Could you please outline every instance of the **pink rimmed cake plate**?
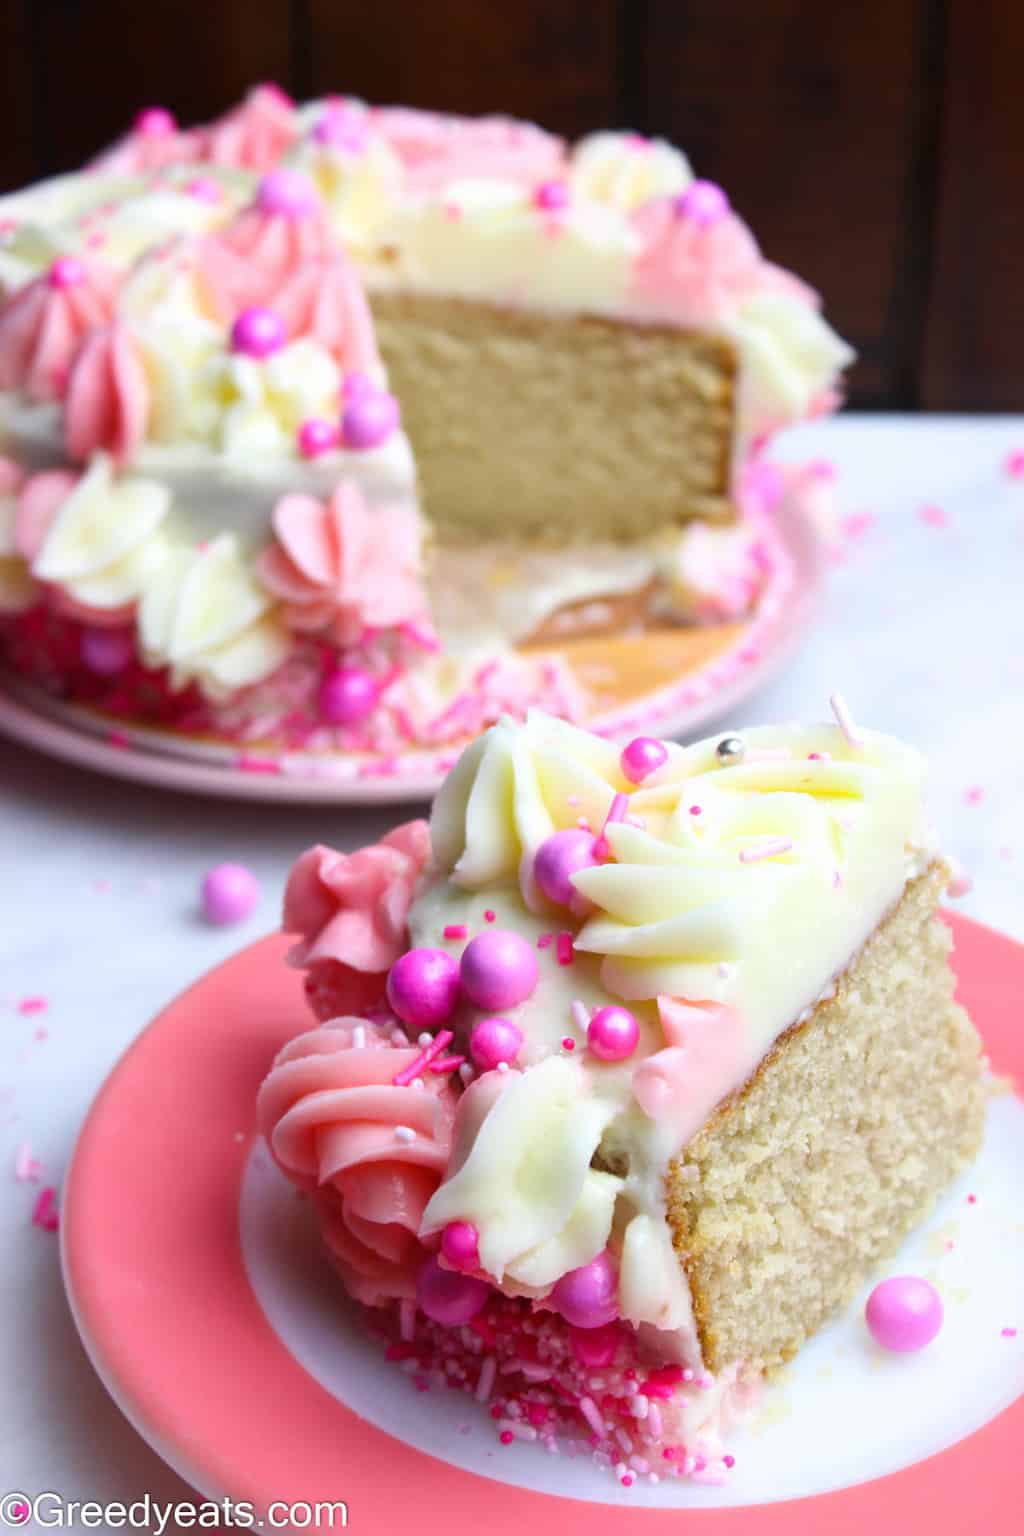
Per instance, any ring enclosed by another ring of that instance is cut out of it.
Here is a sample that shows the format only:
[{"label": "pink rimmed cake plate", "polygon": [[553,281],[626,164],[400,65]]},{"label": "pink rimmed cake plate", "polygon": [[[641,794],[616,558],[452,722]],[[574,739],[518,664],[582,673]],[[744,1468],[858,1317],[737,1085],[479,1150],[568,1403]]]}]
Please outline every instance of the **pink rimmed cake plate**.
[{"label": "pink rimmed cake plate", "polygon": [[[573,640],[554,647],[592,700],[584,725],[621,740],[640,733],[684,738],[734,711],[782,666],[810,627],[824,582],[825,556],[822,534],[809,506],[793,493],[775,511],[780,553],[754,616],[744,623],[662,629]],[[436,792],[463,744],[462,740],[381,757],[272,751],[255,743],[245,748],[134,724],[54,699],[3,671],[0,675],[0,732],[47,754],[108,775],[178,790],[235,799],[351,806],[422,801]]]},{"label": "pink rimmed cake plate", "polygon": [[[549,1456],[530,1443],[501,1446],[482,1407],[453,1390],[421,1394],[361,1328],[313,1241],[304,1201],[277,1173],[252,1131],[255,1091],[277,1047],[308,1024],[297,974],[280,963],[286,941],[275,935],[243,951],[176,999],[140,1036],[104,1083],[80,1135],[65,1185],[62,1221],[63,1272],[74,1317],[95,1368],[124,1413],[164,1459],[206,1497],[305,1506],[345,1501],[351,1528],[393,1532],[585,1532],[590,1536],[685,1530],[705,1536],[902,1536],[913,1529],[934,1536],[1012,1536],[1024,1497],[1024,1231],[1018,1172],[1024,1158],[1024,1103],[1007,1084],[993,1095],[982,1157],[887,1270],[928,1274],[945,1295],[946,1321],[935,1343],[916,1356],[884,1355],[870,1342],[862,1321],[862,1299],[804,1350],[784,1381],[771,1388],[754,1423],[733,1435],[734,1470],[723,1488],[641,1478],[627,1491],[585,1457]],[[952,917],[960,995],[980,1029],[995,1072],[1024,1082],[1024,1034],[1019,1027],[1024,948],[970,920]]]}]

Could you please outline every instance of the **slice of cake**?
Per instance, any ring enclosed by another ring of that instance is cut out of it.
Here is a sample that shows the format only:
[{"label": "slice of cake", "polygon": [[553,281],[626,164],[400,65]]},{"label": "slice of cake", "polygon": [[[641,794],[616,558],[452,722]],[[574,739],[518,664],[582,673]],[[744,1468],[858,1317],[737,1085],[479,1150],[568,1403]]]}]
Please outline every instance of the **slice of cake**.
[{"label": "slice of cake", "polygon": [[726,1471],[721,1433],[748,1410],[760,1379],[792,1356],[896,1247],[978,1150],[984,1118],[978,1038],[953,996],[949,933],[935,909],[950,876],[926,828],[921,757],[889,736],[855,731],[841,708],[842,726],[765,727],[684,748],[640,737],[620,752],[605,741],[542,715],[497,725],[465,751],[437,798],[430,826],[413,822],[353,856],[314,847],[295,865],[283,915],[319,1026],[284,1047],[260,1091],[259,1122],[279,1168],[312,1196],[325,1246],[348,1292],[419,1383],[458,1386],[488,1405],[502,1440],[583,1438],[626,1484],[651,1470],[718,1479]]},{"label": "slice of cake", "polygon": [[0,647],[12,668],[62,697],[132,721],[154,721],[212,742],[384,755],[462,743],[485,725],[535,704],[577,720],[590,704],[559,648],[582,637],[669,625],[742,621],[789,568],[773,514],[785,497],[807,501],[810,481],[765,460],[767,444],[782,426],[832,408],[850,351],[822,320],[814,293],[766,260],[720,188],[699,180],[672,146],[630,134],[595,134],[573,147],[533,126],[499,118],[461,119],[332,99],[297,107],[272,87],[259,87],[220,121],[187,131],[153,107],[93,166],[4,199],[0,268]]}]

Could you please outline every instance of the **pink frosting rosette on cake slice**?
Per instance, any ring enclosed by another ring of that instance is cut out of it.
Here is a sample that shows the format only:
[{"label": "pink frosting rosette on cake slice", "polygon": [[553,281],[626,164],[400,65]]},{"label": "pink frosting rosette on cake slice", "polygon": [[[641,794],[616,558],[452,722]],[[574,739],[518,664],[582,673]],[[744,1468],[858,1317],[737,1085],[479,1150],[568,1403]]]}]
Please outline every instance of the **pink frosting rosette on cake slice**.
[{"label": "pink frosting rosette on cake slice", "polygon": [[459,179],[488,178],[530,185],[562,177],[566,167],[566,142],[531,123],[499,116],[466,119],[407,108],[377,108],[368,113],[370,129],[386,141],[402,162],[412,192],[424,195],[439,191],[446,183]]},{"label": "pink frosting rosette on cake slice", "polygon": [[228,320],[249,306],[273,305],[277,292],[311,263],[337,254],[337,247],[318,199],[306,212],[275,212],[261,206],[258,198],[239,213],[227,226],[203,240],[199,248],[199,266],[205,283],[221,315]]},{"label": "pink frosting rosette on cake slice", "polygon": [[48,272],[17,289],[0,309],[0,390],[19,390],[39,402],[60,400],[65,394],[73,358],[89,334],[112,319],[118,278],[104,266],[84,263],[74,256],[57,259]]},{"label": "pink frosting rosette on cake slice", "polygon": [[392,1081],[419,1058],[417,1047],[396,1047],[371,1025],[350,1016],[296,1038],[279,1053],[258,1095],[258,1122],[276,1163],[294,1184],[313,1193],[318,1222],[324,1241],[349,1293],[364,1304],[378,1305],[392,1298],[414,1299],[416,1273],[426,1254],[417,1234],[423,1213],[448,1164],[456,1097],[448,1076],[424,1072],[422,1089]]},{"label": "pink frosting rosette on cake slice", "polygon": [[295,106],[287,94],[274,84],[262,84],[251,89],[242,103],[211,124],[204,132],[203,159],[214,164],[259,171],[270,169],[293,144],[298,134]]},{"label": "pink frosting rosette on cake slice", "polygon": [[634,264],[630,298],[645,310],[664,313],[675,321],[700,326],[714,322],[734,311],[743,301],[764,288],[766,266],[754,236],[744,222],[730,211],[708,224],[681,213],[677,197],[656,198],[638,208],[630,220],[642,240],[642,248]]},{"label": "pink frosting rosette on cake slice", "polygon": [[335,253],[303,263],[273,295],[273,307],[284,323],[290,340],[302,336],[312,338],[330,352],[346,374],[357,373],[374,374],[382,367],[371,313],[361,282],[351,265],[341,253]]},{"label": "pink frosting rosette on cake slice", "polygon": [[288,963],[306,971],[306,998],[321,1021],[357,1007],[367,1007],[383,998],[385,974],[405,950],[407,917],[419,878],[430,857],[430,829],[423,819],[398,826],[378,843],[348,855],[320,844],[304,852],[293,867],[285,890],[282,929],[299,937],[287,956]]},{"label": "pink frosting rosette on cake slice", "polygon": [[66,449],[72,458],[83,462],[99,451],[108,451],[120,465],[130,460],[145,436],[149,416],[150,390],[145,368],[138,346],[124,322],[116,322],[90,333],[74,359],[68,383],[64,419]]},{"label": "pink frosting rosette on cake slice", "polygon": [[429,610],[419,571],[419,531],[413,508],[400,504],[369,508],[357,484],[343,482],[326,504],[302,495],[287,495],[276,504],[272,519],[276,542],[259,557],[258,568],[262,583],[284,603],[284,618],[292,629],[303,632],[325,632],[340,646],[355,644],[368,627],[381,630],[423,621]]}]

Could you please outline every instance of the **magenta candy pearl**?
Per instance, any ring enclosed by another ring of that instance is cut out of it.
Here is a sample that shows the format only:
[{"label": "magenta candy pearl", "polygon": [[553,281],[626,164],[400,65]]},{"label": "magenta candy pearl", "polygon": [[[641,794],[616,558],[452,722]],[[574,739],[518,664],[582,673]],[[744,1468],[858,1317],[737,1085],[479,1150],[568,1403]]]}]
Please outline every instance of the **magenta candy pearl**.
[{"label": "magenta candy pearl", "polygon": [[668,757],[668,750],[664,743],[654,738],[646,737],[636,737],[623,749],[620,759],[620,764],[623,774],[629,782],[636,784],[640,783],[664,764]]},{"label": "magenta candy pearl", "polygon": [[558,832],[549,837],[540,845],[535,856],[533,870],[537,885],[546,898],[557,904],[568,907],[575,893],[571,877],[580,870],[595,866],[599,861],[595,852],[596,840],[593,835],[582,829],[575,828]]},{"label": "magenta candy pearl", "polygon": [[470,1001],[480,1008],[500,1010],[513,1007],[530,997],[538,984],[539,968],[535,949],[518,934],[510,930],[491,929],[474,937],[463,951],[460,968],[463,989]]},{"label": "magenta candy pearl", "polygon": [[345,375],[342,386],[342,396],[346,404],[374,393],[375,387],[372,380],[368,374],[358,371],[353,371]]},{"label": "magenta candy pearl", "polygon": [[358,114],[342,107],[336,107],[326,112],[317,122],[312,133],[313,139],[318,145],[360,153],[365,150],[368,140],[367,128]]},{"label": "magenta candy pearl", "polygon": [[370,715],[376,707],[379,699],[379,688],[373,676],[362,668],[352,667],[339,667],[325,678],[319,690],[318,705],[320,716],[330,724],[338,726],[352,726],[360,723]]},{"label": "magenta candy pearl", "polygon": [[617,1294],[617,1273],[610,1255],[606,1249],[588,1264],[567,1273],[555,1284],[549,1300],[572,1327],[583,1329],[603,1327],[618,1317]]},{"label": "magenta candy pearl", "polygon": [[169,137],[177,131],[177,125],[174,116],[165,108],[154,106],[140,111],[134,121],[133,128],[135,133],[143,137],[152,139]]},{"label": "magenta candy pearl", "polygon": [[80,655],[83,665],[96,676],[113,677],[124,671],[131,663],[136,653],[132,631],[121,629],[86,628],[82,633],[80,643]]},{"label": "magenta candy pearl", "polygon": [[627,1059],[635,1051],[639,1038],[639,1026],[636,1017],[626,1008],[611,1004],[597,1011],[589,1022],[587,1033],[588,1049],[592,1055],[605,1062],[617,1062]]},{"label": "magenta candy pearl", "polygon": [[544,211],[557,211],[566,208],[570,201],[570,190],[566,182],[556,181],[549,181],[538,186],[534,193],[534,202],[536,207]]},{"label": "magenta candy pearl", "polygon": [[220,183],[211,177],[197,177],[186,186],[187,194],[197,200],[211,204],[218,204],[222,199],[223,191]]},{"label": "magenta candy pearl", "polygon": [[890,1277],[875,1287],[868,1298],[865,1310],[866,1322],[873,1337],[882,1348],[895,1352],[912,1352],[922,1349],[937,1335],[943,1323],[944,1311],[941,1299],[936,1289],[925,1278],[909,1275]]},{"label": "magenta candy pearl", "polygon": [[710,181],[697,179],[675,199],[675,211],[681,216],[691,219],[701,227],[710,227],[728,215],[730,208],[729,200],[722,188]]},{"label": "magenta candy pearl", "polygon": [[84,263],[74,256],[63,256],[54,261],[49,270],[47,280],[51,289],[62,291],[80,285],[85,279],[86,273]]},{"label": "magenta candy pearl", "polygon": [[250,870],[237,863],[223,863],[211,869],[203,879],[201,889],[201,907],[206,920],[218,926],[230,925],[247,917],[256,906],[260,895],[259,883]]},{"label": "magenta candy pearl", "polygon": [[333,423],[323,419],[309,418],[300,424],[297,437],[299,452],[304,458],[311,459],[333,450],[339,446],[340,436],[339,430]]},{"label": "magenta candy pearl", "polygon": [[386,991],[389,1004],[396,1016],[413,1029],[430,1029],[446,1022],[453,1012],[459,994],[459,971],[457,961],[445,951],[428,948],[415,948],[402,955],[389,972]]},{"label": "magenta candy pearl", "polygon": [[291,218],[301,217],[313,211],[317,202],[316,192],[311,181],[302,172],[286,169],[280,169],[267,174],[260,183],[257,194],[257,204],[261,212]]},{"label": "magenta candy pearl", "polygon": [[346,405],[342,415],[341,426],[343,442],[347,448],[358,451],[367,451],[379,446],[388,439],[399,426],[400,412],[398,401],[393,395],[384,391],[373,391],[355,395]]},{"label": "magenta candy pearl", "polygon": [[479,1268],[479,1235],[476,1227],[467,1221],[455,1221],[447,1224],[442,1233],[441,1242],[441,1254],[449,1265],[456,1270],[465,1270]]},{"label": "magenta candy pearl", "polygon": [[421,1267],[417,1275],[416,1298],[419,1307],[430,1319],[444,1326],[459,1326],[469,1322],[479,1313],[487,1301],[491,1289],[486,1282],[476,1278],[441,1268],[436,1257],[430,1256]]},{"label": "magenta candy pearl", "polygon": [[573,1327],[569,1328],[569,1344],[574,1357],[586,1369],[604,1369],[613,1363],[618,1347],[620,1334],[618,1328],[613,1324],[593,1328],[583,1329]]},{"label": "magenta candy pearl", "polygon": [[469,1048],[473,1064],[482,1072],[494,1070],[503,1063],[510,1064],[514,1062],[523,1044],[523,1032],[514,1022],[497,1017],[490,1017],[479,1022],[472,1031]]},{"label": "magenta candy pearl", "polygon": [[255,306],[240,312],[231,329],[231,349],[256,359],[263,359],[278,351],[284,344],[286,337],[285,325],[281,317],[271,309]]}]

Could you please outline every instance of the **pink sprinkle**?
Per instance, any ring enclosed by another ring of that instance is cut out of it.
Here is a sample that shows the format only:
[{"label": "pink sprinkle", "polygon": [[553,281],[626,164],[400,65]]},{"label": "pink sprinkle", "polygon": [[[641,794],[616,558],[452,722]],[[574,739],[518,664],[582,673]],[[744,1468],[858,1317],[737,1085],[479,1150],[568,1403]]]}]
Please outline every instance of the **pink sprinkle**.
[{"label": "pink sprinkle", "polygon": [[634,1482],[634,1475],[630,1472],[626,1472],[621,1476],[620,1481],[621,1485],[627,1488],[631,1487]]},{"label": "pink sprinkle", "polygon": [[1005,1327],[1001,1329],[1001,1337],[1010,1338],[1015,1338],[1018,1331],[1016,1327]]},{"label": "pink sprinkle", "polygon": [[30,996],[21,1000],[18,1004],[18,1012],[23,1015],[31,1015],[47,1011],[48,1001],[44,996]]},{"label": "pink sprinkle", "polygon": [[702,812],[702,807],[698,805],[691,805],[689,808],[689,814],[692,816],[699,816]]},{"label": "pink sprinkle", "polygon": [[605,834],[609,825],[625,821],[628,809],[628,796],[622,792],[618,792],[613,798],[600,835],[594,849],[595,855],[600,859],[606,859],[609,855],[610,851]]},{"label": "pink sprinkle", "polygon": [[515,1437],[510,1429],[505,1429],[500,1433],[499,1438],[501,1444],[508,1445],[512,1443]]},{"label": "pink sprinkle", "polygon": [[129,735],[125,732],[121,730],[113,730],[108,733],[107,740],[109,745],[114,748],[121,749],[126,749],[130,747],[131,743]]},{"label": "pink sprinkle", "polygon": [[35,1203],[31,1219],[33,1224],[47,1231],[53,1232],[57,1230],[59,1223],[59,1216],[56,1204],[56,1190],[51,1186],[46,1186],[40,1193]]},{"label": "pink sprinkle", "polygon": [[984,796],[984,791],[981,786],[976,785],[968,787],[965,791],[963,797],[965,805],[972,806],[976,806],[981,802]]},{"label": "pink sprinkle", "polygon": [[549,947],[553,941],[554,935],[550,933],[543,933],[538,937],[537,944],[537,948],[543,950]]},{"label": "pink sprinkle", "polygon": [[967,1203],[972,1204],[977,1204],[977,1197],[975,1193],[971,1193],[966,1196]]},{"label": "pink sprinkle", "polygon": [[863,744],[862,740],[857,733],[843,696],[837,692],[830,696],[830,706],[838,724],[849,745],[855,749],[860,748]]},{"label": "pink sprinkle", "polygon": [[607,1432],[605,1422],[593,1399],[588,1396],[582,1396],[579,1402],[579,1410],[589,1426],[598,1437],[602,1439],[606,1437]]},{"label": "pink sprinkle", "polygon": [[235,766],[239,771],[253,775],[265,775],[270,776],[279,775],[282,771],[280,764],[274,760],[252,756],[241,755],[236,759]]},{"label": "pink sprinkle", "polygon": [[647,1418],[649,1428],[655,1439],[659,1439],[663,1431],[663,1423],[660,1408],[652,1401],[649,1405]]},{"label": "pink sprinkle", "polygon": [[447,940],[461,940],[468,937],[468,927],[464,924],[448,924],[443,930],[443,937]]},{"label": "pink sprinkle", "polygon": [[429,1069],[431,1073],[439,1075],[457,1071],[466,1061],[466,1057],[462,1055],[452,1055],[432,1062]]},{"label": "pink sprinkle", "polygon": [[440,1030],[433,1040],[412,1062],[392,1078],[393,1086],[406,1086],[441,1054],[454,1037],[453,1032],[449,1030]]},{"label": "pink sprinkle", "polygon": [[793,839],[786,837],[777,837],[765,841],[757,846],[744,848],[739,853],[739,860],[744,863],[752,863],[778,856],[791,850],[793,846]]},{"label": "pink sprinkle", "polygon": [[935,505],[925,505],[920,508],[917,514],[919,521],[928,526],[939,529],[949,527],[949,517],[943,509]]},{"label": "pink sprinkle", "polygon": [[724,1467],[731,1469],[735,1464],[735,1459],[731,1454],[727,1454],[722,1458]]},{"label": "pink sprinkle", "polygon": [[875,526],[876,518],[871,512],[863,511],[849,515],[841,521],[841,531],[849,540],[854,541],[861,539]]},{"label": "pink sprinkle", "polygon": [[483,915],[486,922],[493,923],[496,919],[496,915],[494,911],[490,909],[486,909]]},{"label": "pink sprinkle", "polygon": [[568,1052],[571,1052],[575,1050],[576,1042],[572,1037],[566,1036],[561,1039],[562,1048]]},{"label": "pink sprinkle", "polygon": [[1004,465],[1006,473],[1010,478],[1017,479],[1024,478],[1024,450],[1015,450],[1008,455]]},{"label": "pink sprinkle", "polygon": [[567,966],[573,963],[573,938],[571,932],[563,931],[556,936],[556,952],[558,964],[562,966]]},{"label": "pink sprinkle", "polygon": [[15,1179],[21,1182],[36,1182],[41,1174],[42,1164],[33,1156],[31,1148],[28,1143],[22,1143],[17,1150],[14,1169]]}]

